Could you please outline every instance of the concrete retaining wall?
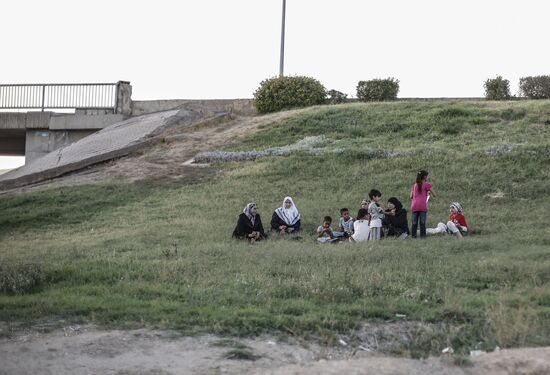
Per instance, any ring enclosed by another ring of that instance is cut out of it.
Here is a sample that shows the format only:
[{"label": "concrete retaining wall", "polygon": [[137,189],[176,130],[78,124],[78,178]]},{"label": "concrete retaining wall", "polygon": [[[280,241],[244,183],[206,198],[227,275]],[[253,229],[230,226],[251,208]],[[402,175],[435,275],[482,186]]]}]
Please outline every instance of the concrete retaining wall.
[{"label": "concrete retaining wall", "polygon": [[132,101],[132,116],[136,116],[163,111],[177,109],[205,110],[211,112],[230,112],[238,115],[251,116],[258,114],[251,99],[237,99],[233,100],[229,99],[221,99],[219,100],[162,100],[140,101]]}]

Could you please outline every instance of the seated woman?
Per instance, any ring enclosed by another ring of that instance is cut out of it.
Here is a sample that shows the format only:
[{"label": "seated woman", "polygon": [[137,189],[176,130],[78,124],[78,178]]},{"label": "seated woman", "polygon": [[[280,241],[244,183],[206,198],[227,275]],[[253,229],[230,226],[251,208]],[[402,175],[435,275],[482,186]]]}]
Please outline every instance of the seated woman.
[{"label": "seated woman", "polygon": [[248,240],[251,244],[257,241],[268,238],[266,237],[259,213],[257,213],[257,205],[254,203],[248,203],[241,214],[239,215],[237,224],[233,232],[233,237],[239,239],[244,240],[244,239]]},{"label": "seated woman", "polygon": [[397,237],[401,239],[407,238],[410,234],[407,217],[407,211],[403,207],[402,203],[395,197],[388,198],[387,208],[384,212],[385,216],[383,220],[383,227],[385,235],[389,237]]},{"label": "seated woman", "polygon": [[446,224],[439,222],[436,228],[427,228],[427,234],[431,234],[448,233],[452,234],[461,239],[467,234],[468,230],[468,226],[465,217],[463,213],[463,208],[459,202],[452,202],[449,207],[450,213],[449,221]]},{"label": "seated woman", "polygon": [[285,197],[282,207],[277,208],[272,215],[271,224],[272,229],[278,232],[282,235],[288,233],[294,233],[300,231],[301,219],[300,214],[293,201],[291,197]]}]

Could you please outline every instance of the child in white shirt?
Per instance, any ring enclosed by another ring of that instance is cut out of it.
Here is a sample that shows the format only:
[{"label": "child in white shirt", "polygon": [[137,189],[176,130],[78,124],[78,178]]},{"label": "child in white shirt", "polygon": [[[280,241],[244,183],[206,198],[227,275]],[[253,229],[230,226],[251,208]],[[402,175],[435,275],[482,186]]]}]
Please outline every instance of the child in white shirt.
[{"label": "child in white shirt", "polygon": [[370,230],[369,221],[370,217],[367,209],[361,208],[358,212],[357,216],[354,222],[354,234],[350,237],[350,241],[360,242],[368,240],[370,235]]}]

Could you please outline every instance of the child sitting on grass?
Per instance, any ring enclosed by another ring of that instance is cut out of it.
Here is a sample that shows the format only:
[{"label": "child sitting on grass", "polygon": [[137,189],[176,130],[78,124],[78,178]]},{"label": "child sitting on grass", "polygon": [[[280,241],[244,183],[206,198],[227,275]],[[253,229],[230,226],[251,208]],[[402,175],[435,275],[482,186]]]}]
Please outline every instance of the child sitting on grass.
[{"label": "child sitting on grass", "polygon": [[369,193],[371,201],[368,208],[368,213],[370,214],[371,218],[369,225],[370,227],[370,236],[369,240],[380,240],[381,236],[382,220],[384,217],[383,209],[380,206],[378,202],[380,201],[382,196],[381,192],[373,188]]},{"label": "child sitting on grass", "polygon": [[333,242],[337,240],[331,227],[332,222],[332,218],[329,216],[325,216],[323,219],[322,225],[321,225],[317,228],[317,232],[318,236],[317,241],[321,242],[322,243]]},{"label": "child sitting on grass", "polygon": [[439,222],[436,228],[431,228],[427,229],[427,233],[430,234],[448,233],[452,234],[461,239],[467,234],[468,230],[468,226],[464,215],[463,214],[463,208],[459,202],[452,202],[449,207],[450,213],[449,221],[445,224]]},{"label": "child sitting on grass", "polygon": [[367,209],[361,208],[358,212],[356,218],[354,222],[354,234],[350,237],[350,241],[355,242],[368,241],[370,234],[370,228],[369,224],[370,216]]},{"label": "child sitting on grass", "polygon": [[342,232],[343,236],[347,238],[354,234],[354,227],[353,225],[354,221],[353,217],[350,216],[350,213],[348,208],[342,208],[340,211],[341,216],[339,220],[339,230]]}]

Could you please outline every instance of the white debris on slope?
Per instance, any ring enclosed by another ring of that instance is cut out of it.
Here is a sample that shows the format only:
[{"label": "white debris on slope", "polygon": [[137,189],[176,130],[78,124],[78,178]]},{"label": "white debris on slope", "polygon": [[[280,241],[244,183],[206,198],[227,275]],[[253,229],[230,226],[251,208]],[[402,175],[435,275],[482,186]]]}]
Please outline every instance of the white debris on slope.
[{"label": "white debris on slope", "polygon": [[262,150],[229,152],[230,151],[216,151],[202,152],[196,155],[194,159],[194,163],[208,163],[218,161],[223,161],[227,162],[234,161],[240,161],[253,160],[264,157],[275,156],[286,156],[294,152],[303,151],[315,155],[319,155],[323,153],[323,149],[318,148],[326,143],[326,137],[322,135],[320,136],[313,136],[307,137],[291,145],[287,145],[279,147],[273,147]]},{"label": "white debris on slope", "polygon": [[511,153],[521,153],[526,155],[535,156],[540,156],[545,157],[550,156],[550,147],[547,145],[533,145],[529,146],[525,144],[503,144],[499,145],[495,145],[488,148],[485,152],[487,155],[494,156],[498,156],[505,155]]},{"label": "white debris on slope", "polygon": [[495,156],[497,155],[501,155],[509,153],[517,149],[522,145],[519,144],[502,144],[500,145],[496,145],[491,147],[486,150],[486,154]]},{"label": "white debris on slope", "polygon": [[[279,147],[273,147],[262,150],[244,151],[238,151],[234,152],[226,151],[211,151],[198,153],[193,160],[186,163],[202,164],[221,161],[226,162],[255,160],[259,158],[274,156],[287,156],[294,152],[304,152],[311,155],[317,156],[329,153],[334,154],[339,154],[345,151],[343,148],[337,147],[330,148],[321,146],[326,146],[329,141],[323,134],[319,136],[309,136],[293,144]],[[410,156],[412,152],[405,152],[390,150],[366,148],[358,151],[359,157],[363,159],[386,158],[390,158],[402,156]],[[336,145],[338,141],[332,143]]]}]

